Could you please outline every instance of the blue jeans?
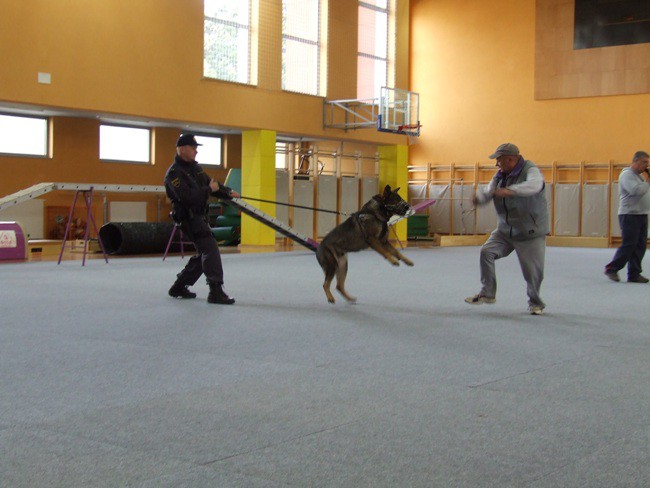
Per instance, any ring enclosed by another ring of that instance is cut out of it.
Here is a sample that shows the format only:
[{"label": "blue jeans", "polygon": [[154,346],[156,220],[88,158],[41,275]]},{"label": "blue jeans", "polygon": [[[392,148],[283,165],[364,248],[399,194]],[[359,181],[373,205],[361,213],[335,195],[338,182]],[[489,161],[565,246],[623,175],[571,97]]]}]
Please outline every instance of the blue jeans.
[{"label": "blue jeans", "polygon": [[642,271],[641,264],[647,247],[648,227],[648,216],[644,214],[640,215],[634,214],[623,214],[618,216],[622,235],[622,241],[621,245],[617,250],[612,261],[605,268],[607,272],[617,272],[623,268],[627,263],[628,269],[628,279],[634,279],[640,275]]}]

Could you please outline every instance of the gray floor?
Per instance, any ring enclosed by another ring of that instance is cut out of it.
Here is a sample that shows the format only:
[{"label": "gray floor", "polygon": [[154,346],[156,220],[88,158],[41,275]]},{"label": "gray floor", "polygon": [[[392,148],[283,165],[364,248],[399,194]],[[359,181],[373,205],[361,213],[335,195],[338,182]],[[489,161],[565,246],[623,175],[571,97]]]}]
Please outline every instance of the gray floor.
[{"label": "gray floor", "polygon": [[348,291],[359,298],[358,304],[327,304],[321,288],[322,274],[311,252],[224,255],[228,292],[237,298],[236,306],[208,306],[206,285],[197,283],[198,300],[169,299],[165,293],[184,261],[178,258],[92,260],[83,269],[79,261],[0,265],[0,486],[5,487],[551,487],[650,487],[650,285],[612,283],[601,272],[614,250],[549,248],[543,295],[548,307],[543,317],[527,315],[524,283],[514,256],[498,262],[499,290],[496,305],[465,305],[463,298],[478,291],[478,248],[407,249],[416,266],[393,268],[372,251],[351,255]]}]

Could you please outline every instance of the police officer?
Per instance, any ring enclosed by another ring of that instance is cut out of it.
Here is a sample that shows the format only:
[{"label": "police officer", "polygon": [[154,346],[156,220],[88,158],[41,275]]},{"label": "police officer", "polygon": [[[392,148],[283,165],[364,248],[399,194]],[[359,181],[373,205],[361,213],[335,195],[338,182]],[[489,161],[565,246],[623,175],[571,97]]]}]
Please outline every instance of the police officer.
[{"label": "police officer", "polygon": [[196,161],[198,143],[193,134],[182,134],[177,141],[177,153],[173,163],[167,171],[164,181],[167,195],[172,202],[173,210],[172,215],[175,222],[180,223],[184,233],[194,244],[198,254],[190,258],[183,270],[177,275],[177,279],[169,290],[169,295],[175,298],[191,299],[197,296],[192,292],[187,287],[194,285],[201,275],[205,274],[210,290],[207,301],[216,304],[232,304],[236,301],[223,291],[223,269],[219,250],[208,221],[208,200],[210,196],[229,198],[241,196],[237,192],[210,178]]}]

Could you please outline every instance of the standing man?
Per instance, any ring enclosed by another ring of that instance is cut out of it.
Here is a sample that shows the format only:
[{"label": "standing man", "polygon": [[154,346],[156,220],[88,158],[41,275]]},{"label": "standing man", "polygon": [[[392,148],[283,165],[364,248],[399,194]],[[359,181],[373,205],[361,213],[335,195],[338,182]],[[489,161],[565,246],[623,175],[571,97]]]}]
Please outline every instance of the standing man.
[{"label": "standing man", "polygon": [[613,259],[605,268],[605,274],[610,280],[620,282],[618,273],[627,263],[627,281],[637,283],[648,283],[649,279],[641,275],[642,268],[641,264],[647,247],[648,227],[648,214],[650,210],[650,176],[647,171],[650,160],[648,153],[644,151],[637,151],[634,155],[630,166],[622,170],[619,177],[619,202],[618,215],[622,236],[622,242],[615,254]]},{"label": "standing man", "polygon": [[208,200],[211,195],[225,198],[240,197],[237,192],[210,178],[196,161],[198,143],[193,134],[182,134],[177,141],[177,153],[173,163],[166,173],[164,181],[167,195],[172,202],[174,222],[180,223],[185,235],[194,243],[197,254],[191,258],[183,270],[177,275],[177,279],[169,290],[169,295],[175,298],[191,299],[197,296],[192,292],[187,287],[194,285],[201,275],[205,274],[210,289],[207,301],[214,304],[232,304],[236,301],[223,291],[223,271],[219,249],[209,226],[208,217]]},{"label": "standing man", "polygon": [[534,315],[542,315],[545,305],[539,294],[544,272],[545,249],[546,235],[549,231],[547,203],[544,193],[544,179],[539,169],[530,161],[524,159],[520,154],[518,147],[511,143],[503,143],[488,158],[495,159],[499,168],[485,191],[480,191],[475,194],[473,200],[475,205],[482,205],[492,200],[497,213],[498,225],[481,249],[480,256],[480,272],[482,287],[478,294],[464,300],[471,304],[492,303],[496,301],[497,284],[495,270],[495,260],[510,255],[512,251],[516,251],[527,287],[529,311]]}]

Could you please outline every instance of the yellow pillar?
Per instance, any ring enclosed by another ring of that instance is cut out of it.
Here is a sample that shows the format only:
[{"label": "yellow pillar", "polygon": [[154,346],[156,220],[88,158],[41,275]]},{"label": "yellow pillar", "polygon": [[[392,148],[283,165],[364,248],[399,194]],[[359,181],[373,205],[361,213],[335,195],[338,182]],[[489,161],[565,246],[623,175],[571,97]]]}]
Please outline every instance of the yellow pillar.
[{"label": "yellow pillar", "polygon": [[[275,184],[275,158],[276,132],[268,130],[252,130],[242,132],[242,161],[241,194],[248,197],[274,201],[276,197]],[[241,224],[241,245],[275,245],[275,230],[257,221],[246,215],[242,215]],[[271,216],[275,216],[275,204],[251,201],[248,202]]]},{"label": "yellow pillar", "polygon": [[[400,188],[398,193],[404,200],[408,200],[408,146],[404,145],[395,145],[391,146],[379,146],[379,188],[382,193],[385,186],[389,185],[393,188]],[[394,226],[397,235],[400,240],[407,240],[407,227],[406,220],[402,220]]]}]

